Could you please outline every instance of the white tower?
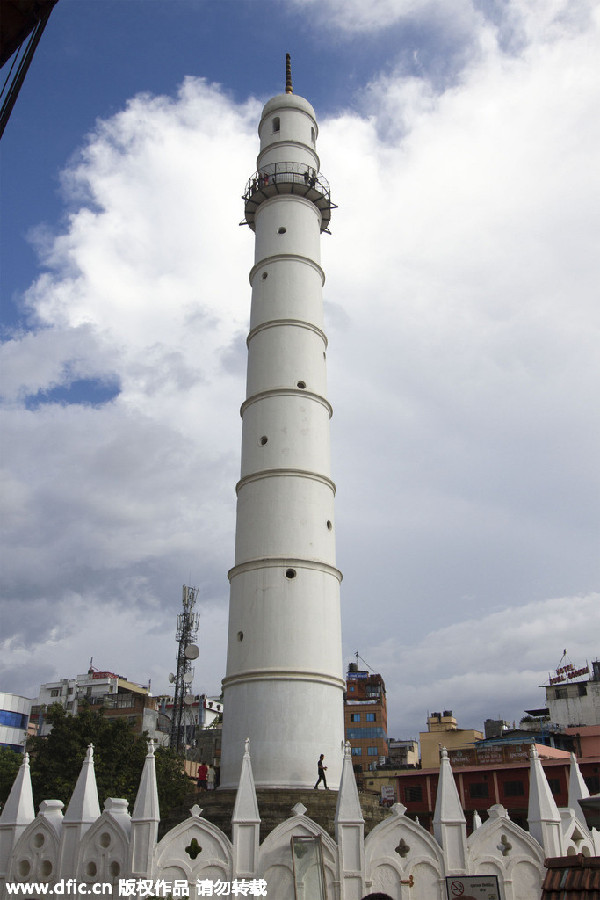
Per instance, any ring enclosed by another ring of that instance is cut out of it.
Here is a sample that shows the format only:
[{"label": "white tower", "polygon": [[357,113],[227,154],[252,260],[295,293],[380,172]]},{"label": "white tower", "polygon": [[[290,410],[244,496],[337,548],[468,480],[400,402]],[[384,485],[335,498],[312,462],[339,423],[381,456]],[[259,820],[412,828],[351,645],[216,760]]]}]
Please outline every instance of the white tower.
[{"label": "white tower", "polygon": [[311,788],[317,780],[317,758],[324,753],[329,787],[338,789],[343,759],[343,679],[339,588],[342,576],[335,564],[334,485],[330,477],[329,422],[332,410],[326,398],[326,337],[323,330],[322,290],[324,274],[320,264],[320,233],[328,228],[332,206],[327,182],[320,174],[316,148],[317,125],[311,104],[292,93],[290,65],[287,58],[286,92],[266,102],[259,125],[260,147],[255,175],[249,181],[244,196],[246,222],[255,233],[255,263],[250,273],[252,296],[248,352],[247,397],[241,409],[243,423],[241,477],[238,484],[235,565],[230,571],[230,601],[227,672],[224,681],[224,716],[221,765],[221,788],[232,788],[238,784],[245,739],[249,738],[256,787]]}]

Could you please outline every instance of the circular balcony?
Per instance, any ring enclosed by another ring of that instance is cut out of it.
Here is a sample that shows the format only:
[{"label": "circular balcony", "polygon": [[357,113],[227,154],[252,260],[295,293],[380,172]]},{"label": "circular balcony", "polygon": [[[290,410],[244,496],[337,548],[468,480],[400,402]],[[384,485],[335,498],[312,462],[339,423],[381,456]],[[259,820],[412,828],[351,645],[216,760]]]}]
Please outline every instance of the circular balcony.
[{"label": "circular balcony", "polygon": [[321,232],[329,232],[328,228],[331,216],[331,210],[336,206],[331,202],[329,184],[325,178],[312,167],[302,163],[292,162],[278,162],[262,166],[248,181],[243,196],[245,207],[245,220],[242,224],[247,224],[254,230],[255,213],[261,203],[270,198],[282,194],[292,194],[300,196],[314,203],[321,213]]}]

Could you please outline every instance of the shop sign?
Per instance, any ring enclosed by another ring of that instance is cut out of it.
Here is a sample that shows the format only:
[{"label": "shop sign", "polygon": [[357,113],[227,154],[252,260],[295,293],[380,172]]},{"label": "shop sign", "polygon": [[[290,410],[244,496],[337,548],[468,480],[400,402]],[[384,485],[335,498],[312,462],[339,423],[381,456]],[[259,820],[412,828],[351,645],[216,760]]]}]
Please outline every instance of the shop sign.
[{"label": "shop sign", "polygon": [[581,677],[589,674],[589,666],[587,665],[576,670],[573,664],[567,664],[567,665],[557,668],[555,677],[549,677],[549,686],[559,683],[563,683],[566,681]]}]

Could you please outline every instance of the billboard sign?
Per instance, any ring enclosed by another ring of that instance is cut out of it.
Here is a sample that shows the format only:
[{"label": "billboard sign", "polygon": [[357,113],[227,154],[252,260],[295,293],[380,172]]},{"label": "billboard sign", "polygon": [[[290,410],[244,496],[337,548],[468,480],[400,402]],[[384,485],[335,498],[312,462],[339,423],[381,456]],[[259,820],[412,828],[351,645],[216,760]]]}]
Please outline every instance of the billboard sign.
[{"label": "billboard sign", "polygon": [[501,900],[499,889],[498,879],[496,875],[478,875],[468,876],[446,876],[446,888],[448,900]]}]

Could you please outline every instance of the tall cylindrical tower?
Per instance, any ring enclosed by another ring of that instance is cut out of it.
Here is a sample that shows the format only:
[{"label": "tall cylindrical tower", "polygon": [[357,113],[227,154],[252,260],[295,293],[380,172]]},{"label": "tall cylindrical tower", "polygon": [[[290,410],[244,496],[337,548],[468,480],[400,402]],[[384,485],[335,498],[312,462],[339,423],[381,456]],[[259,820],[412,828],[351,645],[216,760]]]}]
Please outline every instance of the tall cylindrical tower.
[{"label": "tall cylindrical tower", "polygon": [[317,779],[316,760],[324,752],[329,786],[338,788],[343,758],[343,680],[339,589],[342,576],[335,564],[334,485],[330,477],[329,422],[332,411],[326,396],[326,338],[323,328],[322,291],[324,276],[320,263],[320,234],[328,228],[332,205],[327,181],[320,175],[316,149],[317,125],[312,104],[292,93],[289,74],[287,92],[266,102],[259,125],[260,147],[256,170],[244,193],[246,222],[255,233],[255,263],[250,272],[252,296],[248,352],[247,395],[241,409],[243,424],[241,478],[238,484],[235,565],[230,571],[230,601],[227,672],[224,681],[224,715],[221,766],[221,787],[237,786],[246,737],[250,737],[255,781],[258,787],[311,788]]}]

